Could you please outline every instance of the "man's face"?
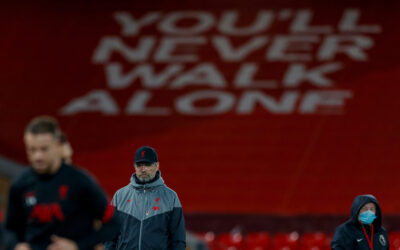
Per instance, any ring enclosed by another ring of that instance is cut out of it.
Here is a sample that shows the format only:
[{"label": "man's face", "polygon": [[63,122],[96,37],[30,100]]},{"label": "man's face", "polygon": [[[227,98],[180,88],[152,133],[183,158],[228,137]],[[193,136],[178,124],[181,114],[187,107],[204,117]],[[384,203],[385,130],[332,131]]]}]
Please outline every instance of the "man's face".
[{"label": "man's face", "polygon": [[39,174],[51,174],[55,172],[59,167],[61,162],[60,153],[60,143],[52,134],[48,133],[38,134],[26,133],[24,137],[24,141],[26,146],[26,150],[28,158],[34,170]]},{"label": "man's face", "polygon": [[143,182],[147,182],[155,178],[157,172],[159,168],[159,162],[153,163],[140,162],[135,164],[136,177],[141,181]]},{"label": "man's face", "polygon": [[359,214],[360,216],[360,214],[369,210],[373,212],[376,216],[376,207],[374,203],[370,202],[368,203],[367,203],[360,209]]}]

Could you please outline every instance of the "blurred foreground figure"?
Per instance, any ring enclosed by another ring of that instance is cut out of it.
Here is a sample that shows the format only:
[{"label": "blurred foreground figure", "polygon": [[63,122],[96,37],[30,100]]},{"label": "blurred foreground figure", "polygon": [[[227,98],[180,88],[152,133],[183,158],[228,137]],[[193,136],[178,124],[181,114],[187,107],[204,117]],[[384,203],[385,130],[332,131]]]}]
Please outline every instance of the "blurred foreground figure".
[{"label": "blurred foreground figure", "polygon": [[[61,144],[61,153],[60,151],[62,161],[67,164],[72,164],[73,149],[65,133],[61,132],[59,138],[59,140]],[[94,223],[94,229],[97,230],[102,226],[102,222],[99,220],[95,220]],[[96,250],[103,250],[104,248],[102,243],[98,243],[94,248]]]},{"label": "blurred foreground figure", "polygon": [[[11,185],[5,227],[17,240],[10,248],[20,250],[30,249],[35,250],[92,249],[97,243],[114,238],[119,228],[112,206],[109,206],[106,196],[95,180],[86,173],[78,168],[67,164],[61,158],[60,130],[55,119],[48,117],[38,117],[30,122],[25,130],[24,139],[27,155],[32,167],[15,179]],[[93,223],[96,218],[102,220],[102,227],[96,232],[93,228]]]},{"label": "blurred foreground figure", "polygon": [[382,216],[380,207],[376,198],[371,195],[359,195],[354,200],[351,209],[351,216],[349,220],[338,227],[335,231],[331,244],[331,248],[334,250],[348,249],[373,250],[384,250],[389,249],[389,245],[387,232],[381,225]]},{"label": "blurred foreground figure", "polygon": [[73,149],[72,148],[65,134],[63,133],[61,133],[59,138],[61,145],[61,157],[63,161],[67,164],[72,164]]},{"label": "blurred foreground figure", "polygon": [[118,236],[113,241],[105,242],[105,249],[109,250],[114,249],[137,249],[142,250],[159,249],[157,250],[165,249],[184,250],[186,246],[186,239],[184,219],[182,208],[178,197],[176,193],[165,185],[160,173],[159,168],[158,156],[153,148],[147,146],[143,146],[138,149],[135,154],[135,172],[131,178],[130,184],[118,190],[113,197],[113,203],[116,207],[116,212],[123,223]]}]

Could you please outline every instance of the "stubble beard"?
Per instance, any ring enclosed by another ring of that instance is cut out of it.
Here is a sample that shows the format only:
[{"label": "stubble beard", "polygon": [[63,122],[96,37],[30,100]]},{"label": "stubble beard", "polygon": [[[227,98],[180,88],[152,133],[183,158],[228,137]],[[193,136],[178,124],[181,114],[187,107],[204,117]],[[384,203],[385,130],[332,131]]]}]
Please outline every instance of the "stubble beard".
[{"label": "stubble beard", "polygon": [[47,161],[41,162],[43,161],[39,161],[37,162],[32,162],[33,169],[34,169],[36,173],[41,174],[52,174],[54,169],[53,165],[57,164],[56,163],[55,161]]},{"label": "stubble beard", "polygon": [[137,178],[142,182],[148,182],[154,179],[156,175],[156,171],[157,172],[156,170],[154,173],[148,175],[146,174],[140,175],[142,176],[137,175]]}]

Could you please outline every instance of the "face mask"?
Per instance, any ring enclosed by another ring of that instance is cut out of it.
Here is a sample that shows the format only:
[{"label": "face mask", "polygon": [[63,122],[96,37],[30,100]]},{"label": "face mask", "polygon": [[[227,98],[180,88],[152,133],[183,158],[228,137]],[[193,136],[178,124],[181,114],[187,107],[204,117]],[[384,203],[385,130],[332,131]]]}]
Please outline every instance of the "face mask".
[{"label": "face mask", "polygon": [[360,212],[359,220],[364,224],[370,225],[375,219],[376,218],[375,213],[369,210],[361,213]]}]

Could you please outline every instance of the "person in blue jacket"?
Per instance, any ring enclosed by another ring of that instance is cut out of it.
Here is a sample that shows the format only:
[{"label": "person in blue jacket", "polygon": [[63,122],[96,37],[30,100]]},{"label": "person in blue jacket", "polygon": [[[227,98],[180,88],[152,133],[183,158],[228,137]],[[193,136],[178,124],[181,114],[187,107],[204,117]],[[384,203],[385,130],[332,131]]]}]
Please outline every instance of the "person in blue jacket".
[{"label": "person in blue jacket", "polygon": [[381,209],[377,200],[373,195],[359,195],[354,200],[351,209],[351,216],[349,220],[338,227],[336,229],[331,242],[331,248],[334,250],[350,249],[369,250],[384,250],[389,249],[389,244],[387,232],[381,225],[382,217]]},{"label": "person in blue jacket", "polygon": [[113,197],[112,204],[115,206],[117,215],[122,224],[119,234],[114,240],[105,242],[105,250],[122,249],[136,249],[141,250],[154,249],[161,250],[165,249],[182,250],[186,249],[186,234],[183,211],[180,201],[176,193],[165,185],[159,169],[158,157],[156,151],[152,148],[148,146],[143,146],[138,149],[135,154],[135,172],[131,178],[131,182],[126,186],[118,190]]}]

